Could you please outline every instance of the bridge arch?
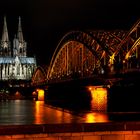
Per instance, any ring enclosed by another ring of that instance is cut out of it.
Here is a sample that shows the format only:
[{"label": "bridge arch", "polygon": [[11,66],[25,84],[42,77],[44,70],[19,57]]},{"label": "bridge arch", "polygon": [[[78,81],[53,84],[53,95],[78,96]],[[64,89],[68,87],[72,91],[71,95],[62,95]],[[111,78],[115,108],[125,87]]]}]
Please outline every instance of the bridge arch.
[{"label": "bridge arch", "polygon": [[122,63],[126,60],[124,59],[128,59],[128,55],[130,58],[130,53],[131,55],[133,51],[136,46],[136,45],[138,42],[140,34],[140,18],[131,28],[126,34],[117,46],[116,45],[115,51],[112,55],[111,57],[113,61],[111,62],[114,63],[114,61],[117,61],[114,59],[118,58]]},{"label": "bridge arch", "polygon": [[[124,63],[123,66],[121,65],[122,70],[126,69],[125,64],[125,62],[129,63],[133,63],[129,61],[133,56],[137,57],[138,56],[140,60],[140,48],[139,50],[140,42],[140,20],[138,20],[132,27],[129,31],[120,30],[106,31],[102,30],[92,31],[73,31],[69,32],[62,37],[57,46],[54,52],[48,68],[44,75],[45,79],[43,80],[49,80],[55,78],[59,78],[59,74],[63,79],[63,76],[69,76],[70,73],[69,70],[77,73],[81,75],[84,76],[85,73],[90,71],[90,74],[95,74],[91,72],[96,72],[96,69],[98,69],[99,74],[105,66],[108,66],[110,70],[109,71],[115,72],[114,66],[115,67],[117,72],[117,68],[119,61]],[[45,73],[40,69],[38,70],[43,73]],[[87,55],[86,55],[82,52],[87,52]],[[33,76],[34,77],[37,77],[37,74]],[[37,70],[36,73],[40,73]],[[33,78],[34,82],[36,78]],[[86,59],[88,61],[85,61],[85,57]],[[72,51],[72,49],[74,50],[76,51]],[[76,62],[72,62],[72,60],[74,61]],[[82,62],[81,64],[78,62]],[[83,73],[81,74],[81,70]],[[71,55],[70,53],[71,50]],[[74,63],[75,65],[72,64]],[[110,64],[112,65],[107,65]],[[129,64],[127,67],[128,68]],[[120,68],[119,71],[121,70]]]},{"label": "bridge arch", "polygon": [[35,71],[32,77],[31,82],[32,86],[35,86],[40,84],[41,85],[47,82],[47,69],[45,67],[39,66],[38,66]]},{"label": "bridge arch", "polygon": [[[132,47],[130,49],[125,56],[125,59],[128,60],[130,56],[131,57],[133,55],[134,51],[138,51],[135,49],[139,49],[137,48],[140,47],[140,36],[134,43]],[[139,54],[135,54],[137,55]],[[136,57],[137,57],[138,56],[136,56]]]},{"label": "bridge arch", "polygon": [[[58,57],[60,53],[65,48],[67,50],[66,46],[71,43],[72,44],[71,48],[73,46],[77,46],[74,44],[77,44],[81,46],[86,47],[89,51],[90,52],[93,54],[95,64],[94,62],[94,68],[99,67],[100,67],[105,64],[105,54],[108,54],[108,53],[104,47],[105,46],[101,46],[94,38],[94,37],[87,33],[80,31],[73,31],[68,33],[64,36],[63,36],[58,45],[57,48],[56,48],[52,58],[50,64],[48,71],[47,77],[49,80],[51,76],[54,71],[54,66],[56,63]],[[106,55],[106,57],[110,57],[107,55]]]}]

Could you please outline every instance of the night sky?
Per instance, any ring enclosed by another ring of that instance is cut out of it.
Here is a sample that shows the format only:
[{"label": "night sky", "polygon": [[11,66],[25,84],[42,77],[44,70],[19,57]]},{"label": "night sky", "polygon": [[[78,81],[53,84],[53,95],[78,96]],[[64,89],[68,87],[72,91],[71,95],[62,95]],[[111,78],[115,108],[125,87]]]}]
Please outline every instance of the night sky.
[{"label": "night sky", "polygon": [[0,31],[2,34],[3,18],[5,14],[7,18],[7,24],[10,38],[11,42],[17,30],[18,16],[21,16],[23,32],[24,37],[28,44],[28,52],[29,56],[36,56],[38,65],[48,65],[55,49],[58,43],[63,36],[68,32],[73,30],[100,29],[125,29],[129,30],[134,23],[140,18],[140,14],[139,5],[135,0],[93,0],[68,0],[70,1],[64,0],[3,0],[5,1],[0,0]]}]

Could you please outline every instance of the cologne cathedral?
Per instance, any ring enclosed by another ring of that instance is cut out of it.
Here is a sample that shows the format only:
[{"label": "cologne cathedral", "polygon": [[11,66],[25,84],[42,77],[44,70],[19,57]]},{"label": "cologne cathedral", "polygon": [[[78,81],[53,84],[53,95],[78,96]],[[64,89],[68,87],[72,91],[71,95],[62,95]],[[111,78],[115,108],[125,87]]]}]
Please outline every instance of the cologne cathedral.
[{"label": "cologne cathedral", "polygon": [[30,80],[34,71],[36,68],[36,59],[33,57],[28,57],[27,54],[27,42],[24,40],[23,35],[21,23],[21,18],[19,17],[17,32],[12,42],[10,42],[8,32],[6,18],[5,16],[4,18],[2,37],[0,41],[0,81],[18,80]]}]

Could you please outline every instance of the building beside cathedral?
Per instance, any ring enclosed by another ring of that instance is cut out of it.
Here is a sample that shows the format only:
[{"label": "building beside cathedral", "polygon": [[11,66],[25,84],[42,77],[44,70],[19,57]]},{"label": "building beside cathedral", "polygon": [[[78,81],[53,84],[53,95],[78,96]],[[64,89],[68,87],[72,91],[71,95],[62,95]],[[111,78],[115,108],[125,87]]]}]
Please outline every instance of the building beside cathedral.
[{"label": "building beside cathedral", "polygon": [[8,31],[7,26],[6,17],[4,17],[4,21],[3,28],[2,37],[0,43],[0,81],[15,80],[30,80],[34,71],[36,68],[36,58],[34,57],[28,57],[27,54],[27,42],[24,40],[23,35],[21,23],[21,18],[19,17],[17,32],[12,42],[9,39]]}]

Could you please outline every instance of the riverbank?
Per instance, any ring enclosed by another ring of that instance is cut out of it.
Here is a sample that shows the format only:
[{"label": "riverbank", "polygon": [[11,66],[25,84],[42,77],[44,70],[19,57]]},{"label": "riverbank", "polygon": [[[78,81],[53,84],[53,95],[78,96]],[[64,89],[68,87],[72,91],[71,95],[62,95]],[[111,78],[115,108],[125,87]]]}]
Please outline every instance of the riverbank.
[{"label": "riverbank", "polygon": [[110,139],[117,140],[131,140],[133,139],[138,140],[140,137],[140,122],[110,122],[106,123],[78,123],[80,124],[75,123],[57,124],[51,124],[31,125],[0,125],[0,139],[4,139],[9,140],[9,139],[13,140],[22,139],[27,140],[31,139],[38,140],[45,140],[43,139],[52,140],[60,140],[58,139],[65,140],[92,140],[90,139],[99,140],[112,140]]}]

